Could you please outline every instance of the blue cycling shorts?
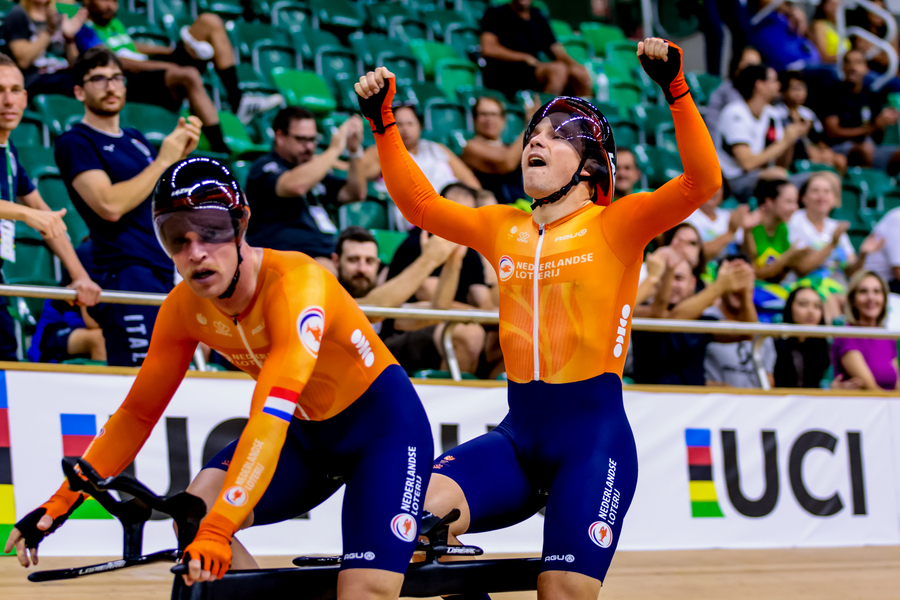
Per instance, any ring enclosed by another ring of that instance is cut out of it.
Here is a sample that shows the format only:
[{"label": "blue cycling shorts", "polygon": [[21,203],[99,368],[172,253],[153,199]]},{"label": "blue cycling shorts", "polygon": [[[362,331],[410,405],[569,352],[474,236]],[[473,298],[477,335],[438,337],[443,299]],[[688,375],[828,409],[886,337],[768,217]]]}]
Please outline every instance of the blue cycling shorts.
[{"label": "blue cycling shorts", "polygon": [[471,514],[470,533],[503,528],[525,520],[545,507],[542,571],[557,570],[575,572],[604,581],[618,543],[624,518],[635,492],[638,474],[637,451],[632,431],[624,410],[621,381],[616,374],[608,373],[584,381],[556,385],[534,380],[525,384],[509,383],[509,413],[497,428],[448,452],[435,461],[434,472],[451,478],[463,489]]},{"label": "blue cycling shorts", "polygon": [[[296,517],[321,504],[342,485],[346,485],[342,513],[343,559],[341,568],[369,568],[405,573],[416,546],[433,454],[432,432],[422,404],[403,369],[397,365],[390,365],[361,397],[339,414],[325,421],[292,420],[272,481],[254,510],[254,526],[275,523]],[[236,446],[235,440],[213,458],[205,467],[227,470]]]}]

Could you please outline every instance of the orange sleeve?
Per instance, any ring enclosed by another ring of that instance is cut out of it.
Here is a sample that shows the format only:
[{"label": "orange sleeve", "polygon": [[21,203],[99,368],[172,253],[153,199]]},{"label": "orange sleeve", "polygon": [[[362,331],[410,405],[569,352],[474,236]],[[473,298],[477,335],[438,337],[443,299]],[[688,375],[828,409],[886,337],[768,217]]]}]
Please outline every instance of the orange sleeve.
[{"label": "orange sleeve", "polygon": [[[83,456],[103,478],[117,475],[132,462],[161,416],[183,379],[197,345],[197,341],[182,335],[181,320],[176,299],[171,296],[161,306],[155,323],[147,356],[124,402],[110,418],[92,442]],[[56,494],[44,505],[50,514],[64,514],[81,494],[69,490],[67,483],[63,482]]]},{"label": "orange sleeve", "polygon": [[677,142],[685,173],[670,181],[654,192],[629,195],[615,202],[605,209],[602,216],[602,230],[612,250],[625,265],[631,264],[642,257],[644,247],[656,236],[680,223],[711,197],[722,186],[721,172],[714,146],[706,126],[691,97],[687,95],[675,101],[670,107],[674,120]]},{"label": "orange sleeve", "polygon": [[[323,338],[332,319],[336,318],[327,308],[325,271],[319,267],[311,265],[286,274],[281,281],[273,286],[267,298],[266,321],[274,325],[269,328],[272,346],[258,378],[252,400],[249,420],[239,440],[227,472],[222,491],[208,515],[209,526],[223,528],[230,524],[232,533],[237,530],[259,501],[272,479],[300,394],[313,373],[318,355],[318,341]],[[298,330],[307,315],[313,315],[314,322],[324,324],[315,337],[302,341]]]},{"label": "orange sleeve", "polygon": [[412,159],[404,145],[396,126],[389,126],[383,134],[375,134],[378,153],[384,180],[392,199],[409,222],[444,239],[473,248],[487,258],[491,257],[497,228],[504,217],[516,209],[500,206],[490,206],[475,209],[463,206],[440,196]]}]

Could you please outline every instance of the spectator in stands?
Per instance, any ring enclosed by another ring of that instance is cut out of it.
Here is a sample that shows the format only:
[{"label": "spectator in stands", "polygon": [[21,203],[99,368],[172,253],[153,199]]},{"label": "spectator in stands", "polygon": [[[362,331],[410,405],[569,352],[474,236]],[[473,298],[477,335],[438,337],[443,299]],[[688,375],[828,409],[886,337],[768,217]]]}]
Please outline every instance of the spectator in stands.
[{"label": "spectator in stands", "polygon": [[[69,286],[77,291],[78,304],[92,306],[99,300],[100,288],[90,277],[78,258],[66,233],[66,227],[63,221],[66,210],[52,211],[35,188],[19,158],[17,150],[10,137],[21,121],[27,102],[23,74],[13,60],[5,55],[0,55],[0,146],[3,150],[3,170],[9,176],[0,178],[0,199],[0,217],[0,264],[5,260],[15,261],[15,221],[21,221],[41,233],[45,242],[58,257],[73,278]],[[16,360],[17,345],[14,322],[6,309],[7,297],[0,297],[0,360]]]},{"label": "spectator in stands", "polygon": [[723,186],[705,203],[687,218],[685,222],[691,224],[699,233],[703,246],[703,252],[706,257],[711,260],[722,258],[729,254],[734,254],[743,243],[743,229],[753,224],[748,205],[740,205],[732,211],[727,210],[721,207],[724,198],[730,195],[727,182],[723,180]]},{"label": "spectator in stands", "polygon": [[[84,306],[74,306],[65,301],[47,299],[44,303],[27,355],[29,362],[59,363],[76,358],[86,358],[97,361],[106,361],[106,346],[100,326],[88,313]],[[91,256],[92,244],[89,239],[79,245],[76,254],[87,271],[92,269]],[[67,284],[71,280],[67,270],[63,275],[63,283]]]},{"label": "spectator in stands", "polygon": [[[753,359],[753,350],[754,342],[750,339],[742,339],[738,341],[714,341],[707,345],[704,363],[704,373],[707,385],[721,385],[740,388],[758,388],[763,387]],[[729,276],[735,280],[733,289],[725,291],[704,314],[719,320],[756,323],[758,319],[754,303],[754,286],[755,278],[754,269],[744,255],[731,255],[719,262],[719,269],[726,265],[730,266],[731,272]],[[776,360],[775,346],[772,338],[766,337],[761,348],[761,361],[767,377],[769,387],[774,385],[774,371]]]},{"label": "spectator in stands", "polygon": [[893,293],[900,294],[900,234],[900,208],[895,208],[883,216],[873,229],[873,235],[884,240],[882,247],[878,250],[870,253],[866,258],[865,270],[874,272],[885,281],[889,283],[889,287]]},{"label": "spectator in stands", "polygon": [[798,139],[795,143],[793,154],[793,161],[807,159],[812,162],[832,166],[840,173],[846,173],[847,161],[845,156],[835,152],[828,146],[823,125],[814,112],[805,105],[808,95],[808,90],[803,72],[798,71],[788,71],[782,77],[782,102],[776,106],[785,129],[792,123],[809,123],[810,127],[807,135]]},{"label": "spectator in stands", "polygon": [[[640,331],[632,331],[632,339],[634,354],[634,379],[636,383],[691,385],[706,385],[704,366],[706,348],[713,341],[736,341],[746,338],[739,336],[713,336],[706,334],[678,333],[659,333]],[[716,316],[706,311],[724,294],[742,292],[751,279],[736,262],[725,262],[719,270],[715,281],[697,293],[697,280],[688,261],[670,247],[665,253],[676,255],[674,262],[667,260],[653,302],[649,307],[638,306],[634,315],[652,318],[716,320]]]},{"label": "spectator in stands", "polygon": [[134,42],[123,24],[116,16],[120,0],[83,0],[89,15],[89,21],[76,38],[80,52],[103,43],[112,50],[122,61],[129,76],[130,90],[129,101],[151,102],[147,98],[159,97],[161,91],[164,95],[158,103],[167,106],[172,105],[171,91],[179,99],[187,97],[192,107],[213,132],[206,137],[215,145],[221,137],[221,130],[215,130],[218,114],[209,110],[212,103],[205,91],[201,77],[211,60],[226,92],[228,101],[235,114],[244,124],[248,124],[256,114],[281,106],[284,101],[282,95],[244,96],[240,88],[235,65],[235,52],[230,42],[221,17],[211,13],[201,13],[191,26],[185,25],[180,29],[180,39],[174,47],[162,46]]},{"label": "spectator in stands", "polygon": [[[414,303],[431,308],[445,308],[449,306],[448,292],[457,285],[450,279],[458,279],[462,251],[460,246],[420,230],[421,254],[393,277],[378,284],[381,265],[378,255],[377,241],[369,231],[361,227],[351,226],[341,232],[336,245],[336,252],[333,257],[339,280],[359,304],[395,308],[403,306],[432,275],[435,270],[448,266],[442,273],[443,282],[438,285],[445,292],[435,296],[431,302]],[[411,372],[428,369],[440,369],[444,364],[444,350],[441,341],[445,324],[421,320],[406,320],[400,324],[405,330],[396,330],[394,321],[388,320],[384,328],[380,319],[373,319],[376,330],[390,343],[389,347],[405,369]],[[454,327],[451,336],[456,354],[464,371],[474,373],[485,332],[479,325],[461,324]]]},{"label": "spectator in stands", "polygon": [[702,239],[697,228],[688,222],[682,222],[663,234],[662,245],[673,249],[686,259],[690,266],[693,274],[698,280],[706,268],[707,258],[704,252]]},{"label": "spectator in stands", "polygon": [[[175,271],[171,260],[160,247],[152,228],[150,196],[158,179],[168,167],[190,154],[196,147],[200,134],[200,123],[197,117],[181,118],[174,131],[164,139],[158,153],[138,130],[119,126],[119,114],[125,103],[126,87],[121,62],[110,50],[98,46],[80,56],[73,67],[76,97],[85,105],[84,119],[58,138],[55,149],[55,158],[71,199],[88,226],[93,244],[92,257],[96,276],[103,289],[117,291],[134,291],[168,293],[174,285]],[[108,363],[115,366],[139,366],[146,355],[158,307],[117,304],[103,304],[89,311],[103,329]]]},{"label": "spectator in stands", "polygon": [[[463,161],[449,150],[445,145],[422,138],[422,130],[421,121],[415,107],[411,105],[394,106],[394,118],[403,143],[413,159],[435,189],[442,189],[451,183],[460,182],[474,189],[481,189],[481,184],[475,175]],[[377,149],[374,145],[366,150],[362,162],[362,169],[367,180],[375,180],[375,188],[380,191],[386,193],[387,189],[381,176],[381,167]],[[391,205],[391,220],[408,230],[411,226],[396,207]]]},{"label": "spectator in stands", "polygon": [[12,57],[24,74],[26,88],[32,96],[43,94],[61,94],[72,95],[73,85],[70,63],[77,55],[74,37],[87,18],[87,13],[81,9],[73,18],[58,13],[54,0],[22,0],[19,4],[11,9],[3,18],[3,23],[0,29],[0,42],[5,46],[4,51]]},{"label": "spectator in stands", "polygon": [[[817,338],[796,337],[775,339],[777,358],[774,371],[775,386],[787,388],[818,388],[826,372],[831,365],[829,344],[826,338]],[[793,290],[787,299],[783,313],[783,322],[789,324],[808,325],[825,325],[824,310],[824,303],[817,291],[811,287],[801,285]]]},{"label": "spectator in stands", "polygon": [[[749,42],[759,49],[765,62],[779,71],[798,69],[819,65],[821,61],[817,47],[806,37],[807,29],[807,16],[802,6],[789,2],[784,2],[750,28],[749,35]],[[778,0],[759,0],[756,4],[758,12],[765,11],[769,5]]]},{"label": "spectator in stands", "polygon": [[743,98],[726,106],[719,119],[717,139],[717,152],[723,175],[727,179],[733,195],[740,201],[747,201],[760,175],[765,168],[777,164],[783,167],[790,167],[795,142],[808,134],[810,123],[792,123],[783,128],[777,112],[771,104],[779,95],[780,85],[777,74],[773,68],[762,65],[749,65],[738,76],[734,85]]},{"label": "spectator in stands", "polygon": [[882,169],[896,168],[888,163],[896,162],[897,146],[880,146],[875,143],[883,138],[885,129],[898,123],[900,112],[893,108],[884,106],[881,97],[872,91],[866,81],[868,71],[865,56],[861,51],[853,49],[844,55],[843,62],[844,81],[836,83],[832,90],[832,99],[826,106],[827,111],[824,117],[825,130],[834,151],[847,156],[849,166],[873,166]]},{"label": "spectator in stands", "polygon": [[734,82],[739,73],[747,66],[761,64],[762,60],[758,51],[751,46],[745,46],[743,50],[733,55],[729,71],[729,78],[723,81],[710,95],[704,115],[704,118],[713,140],[717,140],[718,125],[722,110],[730,103],[743,99],[734,86]]},{"label": "spectator in stands", "polygon": [[637,164],[633,151],[626,147],[617,148],[616,173],[614,191],[614,199],[618,199],[633,193],[641,180],[642,174]]},{"label": "spectator in stands", "polygon": [[484,13],[481,25],[481,53],[486,62],[483,70],[484,80],[509,96],[521,89],[535,90],[554,95],[560,95],[567,89],[572,95],[585,96],[591,95],[593,88],[592,78],[586,68],[571,57],[557,40],[546,17],[540,10],[533,8],[531,0],[513,0],[509,3],[487,8]]},{"label": "spectator in stands", "polygon": [[813,286],[829,302],[826,306],[826,321],[830,323],[840,313],[841,305],[837,298],[845,293],[848,279],[863,267],[867,256],[881,249],[885,241],[877,236],[870,236],[861,244],[858,256],[847,234],[850,224],[846,221],[838,221],[827,216],[837,205],[838,201],[832,173],[818,173],[811,176],[799,190],[800,202],[803,207],[795,212],[788,223],[790,245],[808,250],[796,263],[797,274],[802,277],[810,276]]},{"label": "spectator in stands", "polygon": [[[478,98],[472,110],[475,126],[475,136],[466,143],[460,158],[472,171],[484,190],[491,191],[499,203],[510,204],[526,197],[523,186],[521,159],[524,129],[511,144],[503,144],[502,135],[507,125],[506,107],[502,102],[492,96],[483,96]],[[539,102],[531,102],[531,109],[526,105],[526,123],[530,120],[533,113],[539,106]]]},{"label": "spectator in stands", "polygon": [[[328,149],[319,155],[315,153],[319,137],[313,114],[303,107],[287,107],[278,112],[273,122],[274,138],[272,151],[256,160],[249,171],[246,190],[253,216],[247,235],[249,244],[278,250],[304,252],[330,270],[335,269],[331,258],[335,248],[337,230],[328,211],[340,204],[359,201],[365,198],[366,186],[359,159],[362,155],[362,120],[355,115],[347,119],[332,135]],[[346,148],[350,155],[347,179],[343,180],[329,173]]]},{"label": "spectator in stands", "polygon": [[763,281],[778,283],[791,271],[796,269],[798,262],[806,250],[790,243],[790,236],[787,224],[798,208],[798,191],[794,185],[783,179],[760,179],[753,193],[758,200],[760,223],[752,228],[744,237],[744,249],[753,262],[756,272],[756,278]]},{"label": "spectator in stands", "polygon": [[[841,375],[845,380],[856,379],[860,382],[862,389],[877,390],[893,390],[897,388],[898,373],[897,342],[892,339],[869,339],[835,338],[832,349],[833,364],[836,377]],[[846,314],[848,327],[882,327],[887,313],[888,288],[884,281],[875,273],[870,271],[860,271],[850,281]]]},{"label": "spectator in stands", "polygon": [[[496,310],[495,296],[485,283],[484,266],[478,253],[474,250],[461,247],[452,252],[442,267],[432,273],[408,300],[409,304],[444,309],[473,309]],[[439,330],[421,331],[423,325],[434,325],[426,322],[408,320],[404,321],[384,321],[381,337],[403,367],[409,371],[438,368],[441,353]],[[467,325],[459,332],[460,324],[454,328],[454,335],[458,336],[457,357],[461,370],[474,374],[478,368],[481,355],[485,346],[486,334],[482,325]],[[400,276],[423,254],[422,230],[414,228],[395,253],[388,272],[388,281]],[[459,183],[453,183],[441,190],[441,195],[455,202],[474,207],[476,203],[476,190]]]},{"label": "spectator in stands", "polygon": [[[888,28],[884,19],[879,15],[860,6],[848,14],[847,26],[857,26],[890,43],[896,53],[900,53],[896,32],[892,39],[887,39]],[[889,56],[884,50],[870,54],[875,48],[873,44],[860,36],[853,36],[853,48],[865,53],[868,60],[867,64],[870,70],[879,73],[885,73],[889,66]],[[873,3],[882,9],[887,10],[885,0],[872,0]]]},{"label": "spectator in stands", "polygon": [[849,39],[841,39],[836,28],[836,15],[840,5],[840,0],[822,0],[817,6],[813,16],[813,21],[807,34],[818,50],[822,64],[836,64],[839,50],[842,45],[845,52],[851,48]]}]

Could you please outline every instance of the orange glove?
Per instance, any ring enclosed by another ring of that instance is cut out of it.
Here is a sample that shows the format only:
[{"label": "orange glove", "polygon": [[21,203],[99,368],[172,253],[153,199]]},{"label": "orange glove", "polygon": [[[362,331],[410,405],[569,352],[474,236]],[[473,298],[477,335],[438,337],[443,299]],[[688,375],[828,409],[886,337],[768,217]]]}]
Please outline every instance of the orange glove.
[{"label": "orange glove", "polygon": [[230,569],[232,558],[231,542],[233,535],[233,524],[227,519],[215,513],[210,513],[203,521],[194,540],[186,549],[184,555],[184,562],[189,563],[194,560],[200,560],[200,570],[209,571],[215,578],[221,578]]}]

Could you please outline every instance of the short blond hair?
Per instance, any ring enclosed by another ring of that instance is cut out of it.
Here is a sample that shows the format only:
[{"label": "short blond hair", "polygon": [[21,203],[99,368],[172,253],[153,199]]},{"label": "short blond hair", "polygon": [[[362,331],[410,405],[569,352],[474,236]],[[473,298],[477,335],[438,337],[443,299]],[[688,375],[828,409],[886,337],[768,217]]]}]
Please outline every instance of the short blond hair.
[{"label": "short blond hair", "polygon": [[870,276],[876,278],[880,284],[884,300],[883,306],[876,323],[877,326],[882,326],[887,314],[889,289],[885,281],[876,273],[872,271],[859,271],[851,279],[848,285],[847,301],[846,305],[845,314],[847,321],[852,325],[859,325],[859,312],[855,305],[855,296],[863,280]]}]

